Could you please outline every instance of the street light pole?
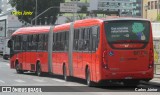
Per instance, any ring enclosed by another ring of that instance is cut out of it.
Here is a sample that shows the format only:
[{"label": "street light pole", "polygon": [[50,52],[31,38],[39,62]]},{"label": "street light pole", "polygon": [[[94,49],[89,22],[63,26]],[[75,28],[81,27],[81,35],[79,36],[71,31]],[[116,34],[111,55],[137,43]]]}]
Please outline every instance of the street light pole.
[{"label": "street light pole", "polygon": [[47,12],[49,10],[53,8],[58,8],[59,10],[59,7],[49,7],[49,8],[45,10],[41,13],[31,20],[31,25],[33,25],[33,21],[35,20],[43,14]]},{"label": "street light pole", "polygon": [[147,11],[148,9],[148,5],[147,4],[144,6],[146,14],[146,20],[148,17],[147,15],[148,15]]},{"label": "street light pole", "polygon": [[[73,16],[74,16],[74,21],[76,21],[77,20],[77,11],[76,11],[73,13]],[[76,4],[78,8],[78,1],[77,0],[74,0],[74,4]],[[77,10],[77,9],[76,10]]]},{"label": "street light pole", "polygon": [[[35,18],[37,15],[37,0],[36,1],[36,7],[35,14]],[[35,25],[37,25],[37,17],[35,20]]]}]

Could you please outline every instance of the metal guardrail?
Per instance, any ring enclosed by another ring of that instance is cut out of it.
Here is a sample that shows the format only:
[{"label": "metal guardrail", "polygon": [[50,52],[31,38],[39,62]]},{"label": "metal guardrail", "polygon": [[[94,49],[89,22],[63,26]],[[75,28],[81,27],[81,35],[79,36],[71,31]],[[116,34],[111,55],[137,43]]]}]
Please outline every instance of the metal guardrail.
[{"label": "metal guardrail", "polygon": [[160,64],[154,64],[154,74],[156,75],[160,75]]}]

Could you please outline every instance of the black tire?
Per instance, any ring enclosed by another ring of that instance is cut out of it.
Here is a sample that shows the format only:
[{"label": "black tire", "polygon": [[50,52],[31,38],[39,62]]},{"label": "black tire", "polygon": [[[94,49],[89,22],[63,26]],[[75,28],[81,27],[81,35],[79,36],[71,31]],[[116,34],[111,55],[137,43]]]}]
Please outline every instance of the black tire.
[{"label": "black tire", "polygon": [[128,80],[123,82],[124,86],[130,87],[134,87],[138,86],[140,82],[137,80]]},{"label": "black tire", "polygon": [[8,56],[7,55],[3,55],[3,59],[8,60]]},{"label": "black tire", "polygon": [[20,69],[20,64],[17,62],[16,61],[16,66],[15,67],[17,74],[23,74],[23,70]]},{"label": "black tire", "polygon": [[37,63],[36,68],[36,75],[38,76],[42,76],[41,66],[40,63]]},{"label": "black tire", "polygon": [[90,87],[94,86],[94,85],[90,78],[90,72],[89,67],[86,71],[86,84]]},{"label": "black tire", "polygon": [[69,80],[67,75],[66,66],[64,64],[63,69],[63,78],[66,82],[67,81]]}]

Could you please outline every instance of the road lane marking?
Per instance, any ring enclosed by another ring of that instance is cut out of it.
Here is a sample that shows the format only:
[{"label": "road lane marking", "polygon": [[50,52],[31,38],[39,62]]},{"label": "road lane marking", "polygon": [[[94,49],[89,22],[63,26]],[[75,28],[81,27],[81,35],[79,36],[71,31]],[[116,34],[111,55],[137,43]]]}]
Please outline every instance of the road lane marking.
[{"label": "road lane marking", "polygon": [[8,66],[10,66],[10,64],[5,64]]},{"label": "road lane marking", "polygon": [[21,83],[24,83],[25,81],[18,79],[14,81]]},{"label": "road lane marking", "polygon": [[62,82],[66,82],[66,81],[58,79],[52,79],[53,81]]},{"label": "road lane marking", "polygon": [[38,79],[33,79],[34,81],[39,82],[46,82],[44,80]]},{"label": "road lane marking", "polygon": [[1,83],[6,83],[4,81],[0,80]]}]

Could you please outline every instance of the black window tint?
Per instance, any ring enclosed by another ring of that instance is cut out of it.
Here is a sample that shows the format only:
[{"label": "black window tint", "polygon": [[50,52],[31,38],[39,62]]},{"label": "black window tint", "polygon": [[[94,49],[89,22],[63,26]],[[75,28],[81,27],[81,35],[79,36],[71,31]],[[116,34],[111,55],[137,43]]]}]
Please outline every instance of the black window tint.
[{"label": "black window tint", "polygon": [[21,50],[21,36],[15,36],[15,50]]},{"label": "black window tint", "polygon": [[65,32],[62,32],[62,34],[61,38],[62,36],[61,41],[61,48],[62,46],[61,51],[64,51],[65,45]]},{"label": "black window tint", "polygon": [[84,32],[84,43],[83,47],[84,51],[89,51],[89,44],[90,36],[90,32],[88,28],[86,28]]},{"label": "black window tint", "polygon": [[83,41],[84,35],[84,31],[83,30],[85,29],[81,28],[83,29],[79,29],[79,34],[78,47],[79,49],[78,50],[82,51],[83,49]]},{"label": "black window tint", "polygon": [[73,50],[78,50],[78,46],[79,34],[79,29],[75,29],[74,31],[74,35],[73,46]]},{"label": "black window tint", "polygon": [[43,35],[45,36],[44,41],[44,50],[48,50],[48,34]]},{"label": "black window tint", "polygon": [[32,35],[32,50],[37,50],[37,35]]},{"label": "black window tint", "polygon": [[28,46],[27,50],[31,50],[32,48],[32,35],[28,35],[27,40],[28,38]]},{"label": "black window tint", "polygon": [[38,46],[38,50],[43,50],[44,37],[44,34],[39,34],[39,39]]},{"label": "black window tint", "polygon": [[58,51],[58,35],[60,34],[56,33],[55,35],[56,35],[55,39],[56,37],[55,44],[55,50]]},{"label": "black window tint", "polygon": [[61,47],[60,43],[61,37],[61,34],[59,33],[57,33],[58,37],[57,35],[58,39],[56,46],[57,48],[56,47],[57,51],[58,51],[62,50],[61,49],[60,45]]},{"label": "black window tint", "polygon": [[65,51],[67,51],[68,51],[69,44],[68,46],[69,42],[68,43],[69,40],[69,31],[64,32],[66,33],[65,37],[66,35],[65,39],[66,37],[65,44],[65,49],[64,47]]},{"label": "black window tint", "polygon": [[22,50],[26,50],[27,48],[27,35],[23,35],[22,38]]},{"label": "black window tint", "polygon": [[53,51],[57,50],[56,49],[56,33],[53,33]]},{"label": "black window tint", "polygon": [[98,49],[99,37],[99,30],[98,26],[94,26],[93,28],[92,26],[92,40],[93,44],[92,42],[93,47],[92,50],[95,51],[96,51],[97,47]]}]

